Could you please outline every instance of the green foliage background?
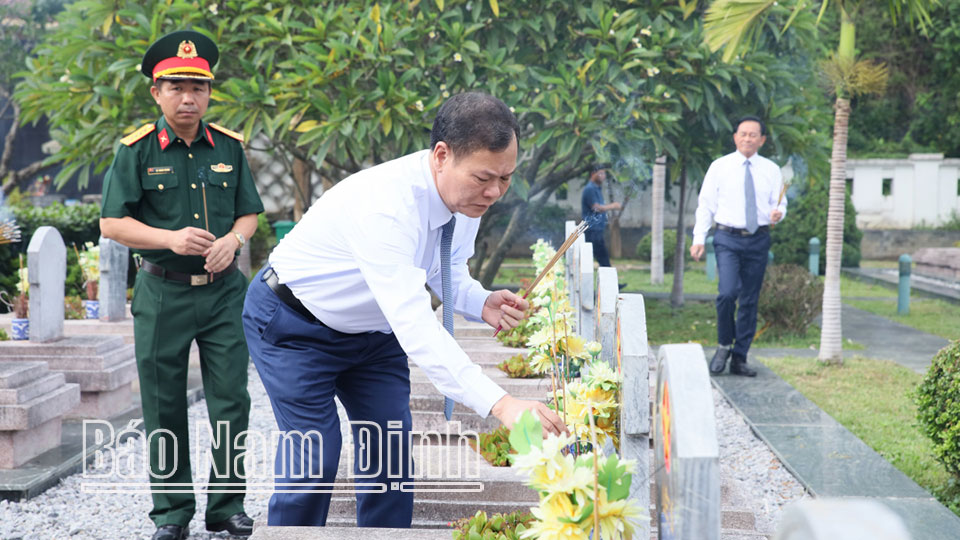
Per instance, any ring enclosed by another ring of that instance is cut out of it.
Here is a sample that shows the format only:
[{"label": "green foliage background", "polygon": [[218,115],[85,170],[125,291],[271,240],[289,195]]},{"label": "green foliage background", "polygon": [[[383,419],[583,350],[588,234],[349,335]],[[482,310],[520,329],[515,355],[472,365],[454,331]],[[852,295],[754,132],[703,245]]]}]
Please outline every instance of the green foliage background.
[{"label": "green foliage background", "polygon": [[[791,263],[807,268],[809,253],[809,241],[811,237],[819,237],[821,244],[821,251],[819,263],[819,273],[824,274],[826,261],[825,251],[828,201],[828,180],[813,180],[806,186],[806,191],[789,201],[787,215],[771,230],[772,242],[771,250],[774,254],[776,263]],[[848,191],[845,198],[843,242],[841,266],[860,266],[860,244],[863,234],[856,224],[856,212]]]}]

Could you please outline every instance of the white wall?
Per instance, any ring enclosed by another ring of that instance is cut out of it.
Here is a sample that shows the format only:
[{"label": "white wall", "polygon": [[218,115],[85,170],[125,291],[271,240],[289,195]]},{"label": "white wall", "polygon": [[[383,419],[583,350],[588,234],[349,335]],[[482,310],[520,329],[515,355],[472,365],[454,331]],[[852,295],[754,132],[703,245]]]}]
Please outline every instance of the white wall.
[{"label": "white wall", "polygon": [[[960,212],[960,197],[958,193],[958,178],[960,174],[960,159],[952,158],[944,159],[942,154],[912,154],[906,159],[862,159],[847,160],[847,177],[853,179],[852,200],[858,214],[858,226],[864,229],[905,229],[921,226],[938,226],[951,219],[954,213]],[[883,182],[885,178],[892,179],[889,195],[883,195]]]}]

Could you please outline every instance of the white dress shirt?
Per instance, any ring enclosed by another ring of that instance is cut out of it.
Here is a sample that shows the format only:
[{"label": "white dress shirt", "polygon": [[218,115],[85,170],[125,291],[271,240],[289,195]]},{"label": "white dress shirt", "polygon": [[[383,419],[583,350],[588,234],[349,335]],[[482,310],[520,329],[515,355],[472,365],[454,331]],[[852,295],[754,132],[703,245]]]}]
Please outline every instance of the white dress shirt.
[{"label": "white dress shirt", "polygon": [[[440,392],[486,417],[493,405],[507,393],[472,362],[435,316],[425,284],[442,296],[439,248],[440,229],[453,216],[440,197],[428,165],[429,150],[423,150],[354,174],[324,193],[272,252],[269,261],[279,278],[318,319],[331,328],[345,333],[394,332],[405,353],[421,368]],[[467,261],[472,255],[480,220],[457,213],[451,249],[451,270],[454,311],[472,320],[479,320],[484,302],[490,293],[468,274]]]},{"label": "white dress shirt", "polygon": [[745,210],[745,186],[746,162],[749,161],[756,195],[757,222],[759,226],[769,225],[771,212],[778,208],[785,217],[787,204],[786,196],[778,205],[777,201],[783,184],[780,167],[772,161],[757,154],[747,158],[737,150],[714,161],[706,173],[699,195],[696,213],[696,222],[693,233],[693,244],[704,244],[708,232],[714,222],[730,227],[742,229],[746,227]]}]

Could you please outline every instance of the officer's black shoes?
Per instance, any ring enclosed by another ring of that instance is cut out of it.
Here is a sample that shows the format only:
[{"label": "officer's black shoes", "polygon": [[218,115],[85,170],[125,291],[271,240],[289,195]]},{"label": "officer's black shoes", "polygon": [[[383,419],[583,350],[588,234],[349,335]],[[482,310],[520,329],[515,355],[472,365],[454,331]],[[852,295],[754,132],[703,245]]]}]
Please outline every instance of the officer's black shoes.
[{"label": "officer's black shoes", "polygon": [[749,377],[754,377],[757,375],[757,371],[749,367],[745,358],[738,355],[734,355],[731,361],[730,368],[730,374]]},{"label": "officer's black shoes", "polygon": [[188,536],[189,532],[188,528],[173,524],[159,526],[152,537],[152,540],[185,540]]},{"label": "officer's black shoes", "polygon": [[253,530],[253,519],[248,516],[245,512],[240,512],[221,522],[206,525],[206,529],[212,532],[225,531],[231,535],[245,537],[251,535]]},{"label": "officer's black shoes", "polygon": [[712,359],[709,364],[709,370],[711,374],[720,374],[726,369],[726,363],[732,352],[729,346],[718,346],[718,347]]}]

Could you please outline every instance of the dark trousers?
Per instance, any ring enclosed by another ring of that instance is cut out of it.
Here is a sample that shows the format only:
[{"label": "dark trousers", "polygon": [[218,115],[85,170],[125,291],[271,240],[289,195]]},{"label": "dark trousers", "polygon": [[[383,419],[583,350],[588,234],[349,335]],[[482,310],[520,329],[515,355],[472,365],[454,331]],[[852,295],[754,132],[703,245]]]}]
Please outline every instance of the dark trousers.
[{"label": "dark trousers", "polygon": [[201,287],[166,280],[142,271],[137,274],[131,310],[134,318],[135,343],[144,427],[148,435],[153,507],[149,514],[157,526],[173,524],[187,527],[195,511],[195,497],[190,487],[192,482],[186,393],[190,343],[195,339],[198,345],[203,386],[210,422],[218,444],[211,445],[211,461],[205,517],[206,523],[218,523],[243,510],[245,472],[242,460],[235,459],[243,450],[251,400],[247,391],[249,355],[241,333],[240,311],[247,280],[238,271],[218,281]]},{"label": "dark trousers", "polygon": [[585,241],[591,243],[593,247],[593,254],[594,258],[601,267],[609,267],[611,266],[604,239],[604,229],[596,230],[596,231],[591,228],[584,233],[584,237]]},{"label": "dark trousers", "polygon": [[354,442],[354,477],[345,481],[371,485],[357,488],[357,526],[407,528],[412,524],[413,493],[399,491],[400,482],[409,482],[413,473],[409,438],[412,422],[409,404],[410,384],[407,357],[393,334],[378,333],[345,334],[308,320],[282,302],[264,282],[262,269],[253,279],[245,300],[242,319],[250,353],[269,397],[278,426],[285,436],[280,438],[275,466],[275,492],[269,503],[268,526],[324,526],[326,521],[341,454],[340,420],[334,400],[335,395],[344,406],[352,423]]},{"label": "dark trousers", "polygon": [[718,321],[718,344],[725,346],[733,345],[733,354],[745,360],[756,331],[758,300],[768,260],[768,253],[771,242],[770,235],[766,230],[750,236],[743,236],[719,230],[714,233],[714,244],[719,278],[716,305]]}]

